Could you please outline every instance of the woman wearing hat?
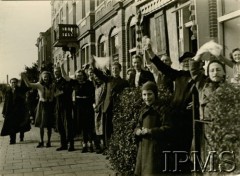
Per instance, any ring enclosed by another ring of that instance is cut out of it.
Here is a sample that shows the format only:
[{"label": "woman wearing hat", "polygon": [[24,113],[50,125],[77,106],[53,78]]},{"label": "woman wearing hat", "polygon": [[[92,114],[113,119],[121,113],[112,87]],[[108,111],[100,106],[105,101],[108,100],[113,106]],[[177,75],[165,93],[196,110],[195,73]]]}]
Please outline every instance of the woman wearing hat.
[{"label": "woman wearing hat", "polygon": [[[210,150],[208,145],[206,145],[210,139],[210,131],[212,131],[211,124],[213,120],[213,118],[208,108],[209,98],[213,92],[217,91],[220,87],[220,85],[224,83],[225,82],[226,74],[225,68],[224,64],[215,57],[211,59],[210,55],[202,54],[203,55],[198,55],[193,58],[190,62],[190,72],[193,79],[196,83],[196,86],[199,93],[200,115],[200,119],[202,119],[208,121],[208,123],[205,123],[204,128],[203,134],[201,134],[201,154],[202,160],[205,160],[208,153],[208,150]],[[202,71],[202,69],[201,62],[206,60],[210,61],[209,62],[207,68],[207,75],[205,75]]]}]

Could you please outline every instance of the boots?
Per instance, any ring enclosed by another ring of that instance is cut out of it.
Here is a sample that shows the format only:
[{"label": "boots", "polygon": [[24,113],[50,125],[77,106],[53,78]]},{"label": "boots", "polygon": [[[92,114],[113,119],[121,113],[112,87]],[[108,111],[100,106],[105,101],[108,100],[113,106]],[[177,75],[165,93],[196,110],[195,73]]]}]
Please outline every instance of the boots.
[{"label": "boots", "polygon": [[69,153],[70,152],[75,150],[74,145],[74,140],[72,140],[71,142],[70,140],[70,145],[68,149]]}]

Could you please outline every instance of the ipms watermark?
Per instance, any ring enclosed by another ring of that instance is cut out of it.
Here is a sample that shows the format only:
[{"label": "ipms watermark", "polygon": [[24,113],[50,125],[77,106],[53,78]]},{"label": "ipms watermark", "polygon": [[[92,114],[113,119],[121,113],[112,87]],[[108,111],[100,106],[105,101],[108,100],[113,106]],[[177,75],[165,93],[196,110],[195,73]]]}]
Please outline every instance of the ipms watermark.
[{"label": "ipms watermark", "polygon": [[[222,172],[229,173],[233,172],[236,168],[235,153],[232,151],[224,151],[220,152],[214,151],[208,151],[208,153],[205,153],[204,160],[201,156],[200,158],[200,153],[197,151],[191,151],[190,155],[188,152],[184,151],[163,151],[165,162],[165,167],[163,171],[164,172],[181,172],[181,167],[188,164],[188,163],[192,163],[191,172],[203,172],[201,173],[208,172]],[[175,162],[170,164],[169,161],[173,162]]]}]

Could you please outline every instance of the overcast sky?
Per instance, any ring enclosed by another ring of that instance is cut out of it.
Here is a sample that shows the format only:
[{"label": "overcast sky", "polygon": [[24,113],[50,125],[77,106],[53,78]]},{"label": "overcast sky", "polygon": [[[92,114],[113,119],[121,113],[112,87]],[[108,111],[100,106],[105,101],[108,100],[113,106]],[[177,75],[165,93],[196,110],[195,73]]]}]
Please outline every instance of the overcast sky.
[{"label": "overcast sky", "polygon": [[24,71],[25,66],[32,66],[32,62],[33,63],[37,61],[37,48],[35,45],[40,32],[44,32],[51,27],[51,8],[50,1],[0,1],[0,83],[6,82],[6,75],[9,75],[9,78],[15,77],[19,78],[20,72]]}]

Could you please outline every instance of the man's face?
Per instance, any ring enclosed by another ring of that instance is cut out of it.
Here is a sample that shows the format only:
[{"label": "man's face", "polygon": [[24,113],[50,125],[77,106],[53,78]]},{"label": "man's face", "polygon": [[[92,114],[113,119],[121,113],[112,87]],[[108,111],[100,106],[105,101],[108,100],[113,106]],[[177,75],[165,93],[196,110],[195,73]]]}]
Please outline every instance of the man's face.
[{"label": "man's face", "polygon": [[17,86],[17,80],[11,80],[10,84],[11,88],[16,88]]},{"label": "man's face", "polygon": [[94,74],[92,69],[88,69],[88,75],[90,79],[94,79]]},{"label": "man's face", "polygon": [[182,68],[182,70],[189,71],[189,60],[192,58],[188,57],[190,58],[185,58],[180,64]]},{"label": "man's face", "polygon": [[137,57],[135,58],[133,58],[132,61],[133,68],[138,71],[142,70],[141,69],[141,66],[142,62],[141,64],[141,59]]},{"label": "man's face", "polygon": [[61,71],[59,69],[55,69],[54,72],[55,78],[60,78],[61,76]]},{"label": "man's face", "polygon": [[166,65],[171,66],[172,63],[170,57],[169,57],[165,55],[164,54],[161,58],[161,61],[166,64]]},{"label": "man's face", "polygon": [[121,71],[119,67],[117,65],[113,65],[112,68],[112,76],[115,77],[119,77]]}]

